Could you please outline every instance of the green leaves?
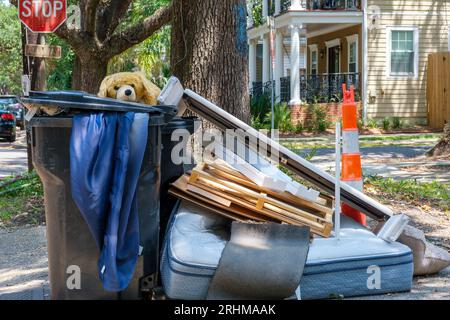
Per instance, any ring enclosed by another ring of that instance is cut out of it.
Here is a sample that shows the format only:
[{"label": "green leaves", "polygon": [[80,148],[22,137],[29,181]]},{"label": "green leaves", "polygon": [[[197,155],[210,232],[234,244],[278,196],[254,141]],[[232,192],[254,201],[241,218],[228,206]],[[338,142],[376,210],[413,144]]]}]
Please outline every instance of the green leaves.
[{"label": "green leaves", "polygon": [[21,76],[22,70],[21,47],[21,25],[18,16],[17,11],[15,7],[6,5],[2,2],[0,2],[0,93],[17,94],[21,93]]}]

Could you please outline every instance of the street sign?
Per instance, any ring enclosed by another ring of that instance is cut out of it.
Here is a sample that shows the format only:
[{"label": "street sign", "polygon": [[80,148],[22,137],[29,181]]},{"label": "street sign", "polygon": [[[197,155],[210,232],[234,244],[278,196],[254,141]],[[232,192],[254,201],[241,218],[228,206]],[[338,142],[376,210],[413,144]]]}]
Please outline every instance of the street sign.
[{"label": "street sign", "polygon": [[18,0],[18,6],[19,18],[32,32],[45,33],[52,33],[67,20],[67,4],[66,0]]},{"label": "street sign", "polygon": [[40,45],[31,44],[27,44],[25,48],[25,55],[27,56],[39,58],[47,58],[60,59],[61,57],[61,48],[60,46]]}]

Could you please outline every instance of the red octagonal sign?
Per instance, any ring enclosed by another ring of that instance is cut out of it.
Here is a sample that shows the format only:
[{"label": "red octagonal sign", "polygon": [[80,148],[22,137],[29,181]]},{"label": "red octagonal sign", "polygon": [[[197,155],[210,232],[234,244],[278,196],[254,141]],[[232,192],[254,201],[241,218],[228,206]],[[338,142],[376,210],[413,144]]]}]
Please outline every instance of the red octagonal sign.
[{"label": "red octagonal sign", "polygon": [[58,27],[64,23],[67,18],[67,4],[66,0],[19,0],[18,4],[19,18],[31,31],[42,33],[50,33],[55,31]]}]

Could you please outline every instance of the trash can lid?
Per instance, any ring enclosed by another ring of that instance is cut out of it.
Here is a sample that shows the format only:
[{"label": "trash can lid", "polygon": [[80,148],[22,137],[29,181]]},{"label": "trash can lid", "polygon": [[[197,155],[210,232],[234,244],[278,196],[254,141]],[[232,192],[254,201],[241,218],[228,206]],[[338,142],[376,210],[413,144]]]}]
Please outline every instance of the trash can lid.
[{"label": "trash can lid", "polygon": [[24,97],[20,98],[21,102],[25,104],[38,105],[43,105],[47,107],[64,108],[83,110],[89,111],[93,110],[98,111],[127,112],[135,112],[155,114],[157,115],[164,114],[167,121],[173,118],[177,112],[177,107],[175,106],[158,105],[154,106],[131,102],[127,102],[109,98],[102,98],[80,91],[31,91],[29,97]]}]

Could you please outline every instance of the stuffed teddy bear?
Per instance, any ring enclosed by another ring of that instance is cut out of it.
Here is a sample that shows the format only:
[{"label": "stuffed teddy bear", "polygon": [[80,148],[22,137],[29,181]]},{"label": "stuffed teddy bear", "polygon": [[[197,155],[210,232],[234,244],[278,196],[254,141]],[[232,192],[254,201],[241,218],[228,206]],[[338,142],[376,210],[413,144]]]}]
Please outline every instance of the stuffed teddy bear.
[{"label": "stuffed teddy bear", "polygon": [[157,99],[161,91],[157,86],[147,79],[142,72],[122,72],[120,73],[113,74],[104,78],[101,84],[98,96],[104,98],[106,97],[125,101],[141,103],[151,105],[157,105]]}]

